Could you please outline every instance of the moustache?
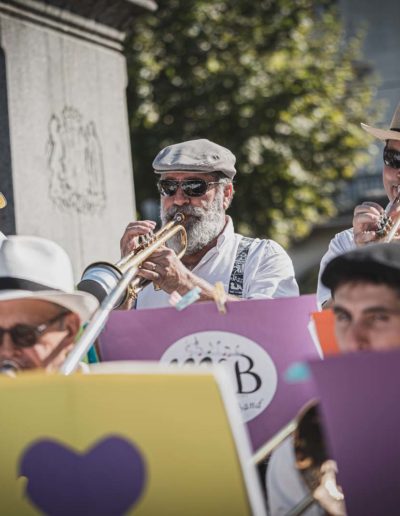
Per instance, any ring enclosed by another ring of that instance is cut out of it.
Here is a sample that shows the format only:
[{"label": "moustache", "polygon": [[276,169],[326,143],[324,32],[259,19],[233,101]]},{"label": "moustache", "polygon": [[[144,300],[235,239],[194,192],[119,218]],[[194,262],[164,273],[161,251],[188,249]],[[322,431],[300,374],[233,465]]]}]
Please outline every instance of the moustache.
[{"label": "moustache", "polygon": [[173,219],[177,213],[182,213],[185,217],[184,226],[189,216],[190,217],[200,219],[204,216],[205,210],[199,207],[187,206],[173,206],[164,212],[164,216],[167,222]]}]

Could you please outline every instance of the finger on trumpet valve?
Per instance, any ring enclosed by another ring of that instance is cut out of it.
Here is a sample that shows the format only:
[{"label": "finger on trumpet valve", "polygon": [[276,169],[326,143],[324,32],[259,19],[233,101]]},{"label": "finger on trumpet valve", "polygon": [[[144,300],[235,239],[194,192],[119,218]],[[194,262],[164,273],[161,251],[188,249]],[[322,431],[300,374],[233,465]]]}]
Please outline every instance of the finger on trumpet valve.
[{"label": "finger on trumpet valve", "polygon": [[144,246],[148,245],[154,241],[154,234],[151,230],[151,232],[139,236],[139,244]]}]

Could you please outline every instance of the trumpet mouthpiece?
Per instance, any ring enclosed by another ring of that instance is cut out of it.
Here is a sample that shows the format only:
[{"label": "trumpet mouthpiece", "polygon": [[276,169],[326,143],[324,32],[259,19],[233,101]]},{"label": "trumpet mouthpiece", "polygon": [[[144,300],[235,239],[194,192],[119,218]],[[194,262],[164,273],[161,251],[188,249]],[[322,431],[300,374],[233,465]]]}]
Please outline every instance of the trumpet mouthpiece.
[{"label": "trumpet mouthpiece", "polygon": [[16,374],[19,370],[19,366],[12,361],[10,361],[6,360],[8,361],[3,361],[0,365],[0,374],[15,378]]},{"label": "trumpet mouthpiece", "polygon": [[185,217],[182,213],[178,212],[174,217],[174,221],[180,223],[181,221],[182,223],[185,218]]}]

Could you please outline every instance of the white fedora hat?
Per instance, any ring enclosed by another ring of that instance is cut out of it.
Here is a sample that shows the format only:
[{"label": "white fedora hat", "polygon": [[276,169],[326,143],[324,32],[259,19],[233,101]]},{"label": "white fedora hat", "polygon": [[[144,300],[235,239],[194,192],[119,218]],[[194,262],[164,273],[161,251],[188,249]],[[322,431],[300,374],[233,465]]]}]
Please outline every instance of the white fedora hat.
[{"label": "white fedora hat", "polygon": [[24,236],[11,236],[0,243],[0,302],[21,299],[34,299],[46,301],[58,304],[79,315],[82,324],[87,321],[98,305],[97,299],[89,293],[75,291],[71,261],[64,249],[54,242],[40,237]]},{"label": "white fedora hat", "polygon": [[400,140],[400,102],[395,111],[390,125],[390,129],[383,129],[375,128],[361,122],[361,127],[366,131],[376,137],[382,140]]}]

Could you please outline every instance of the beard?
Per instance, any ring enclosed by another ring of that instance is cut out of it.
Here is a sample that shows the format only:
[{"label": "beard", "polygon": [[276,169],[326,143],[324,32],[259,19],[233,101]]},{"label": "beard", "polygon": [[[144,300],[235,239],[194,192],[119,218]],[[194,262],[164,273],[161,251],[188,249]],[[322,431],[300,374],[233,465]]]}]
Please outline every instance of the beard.
[{"label": "beard", "polygon": [[[187,248],[185,254],[190,255],[195,254],[206,246],[220,234],[224,227],[225,223],[225,211],[223,205],[223,190],[219,188],[214,199],[207,207],[195,207],[190,205],[174,206],[165,211],[161,208],[161,220],[163,225],[172,220],[177,213],[182,213],[185,217],[183,224],[187,233]],[[177,253],[182,249],[179,233],[173,237],[167,242],[167,246]]]}]

